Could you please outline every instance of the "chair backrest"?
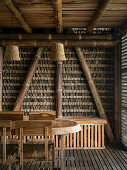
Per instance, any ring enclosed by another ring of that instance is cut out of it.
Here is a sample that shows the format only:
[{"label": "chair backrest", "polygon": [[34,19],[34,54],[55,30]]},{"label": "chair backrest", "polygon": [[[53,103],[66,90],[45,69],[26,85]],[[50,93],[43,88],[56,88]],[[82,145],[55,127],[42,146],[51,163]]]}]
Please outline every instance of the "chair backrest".
[{"label": "chair backrest", "polygon": [[48,135],[47,133],[48,136],[52,136],[52,121],[44,120],[32,120],[28,121],[16,121],[15,123],[16,135],[20,136],[19,135],[20,133],[20,129],[23,129],[23,136],[41,136],[45,135],[45,128],[48,128],[48,133],[47,131]]},{"label": "chair backrest", "polygon": [[19,120],[23,120],[24,112],[22,111],[0,111],[0,120],[9,120],[14,121]]},{"label": "chair backrest", "polygon": [[56,116],[56,111],[33,111],[35,112],[30,112],[29,115],[29,120],[55,120]]},{"label": "chair backrest", "polygon": [[6,129],[6,136],[10,136],[11,134],[12,121],[8,120],[0,120],[0,136],[1,136],[5,135],[3,133],[3,129],[7,128]]}]

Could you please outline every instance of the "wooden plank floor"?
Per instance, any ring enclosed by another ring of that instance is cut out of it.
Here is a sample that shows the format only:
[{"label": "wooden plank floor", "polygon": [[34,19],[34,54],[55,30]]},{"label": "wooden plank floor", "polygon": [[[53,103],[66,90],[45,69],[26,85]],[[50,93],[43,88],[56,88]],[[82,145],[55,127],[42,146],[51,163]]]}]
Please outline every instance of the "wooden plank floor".
[{"label": "wooden plank floor", "polygon": [[[102,150],[66,150],[65,152],[65,156],[64,165],[66,170],[127,170],[127,150],[126,150],[121,147],[107,146],[106,149]],[[24,170],[44,170],[44,162],[26,162],[28,163],[24,163]],[[58,169],[60,165],[59,154],[58,150],[57,152],[56,150],[56,161],[54,166],[56,170],[57,169]],[[0,165],[0,170],[7,170],[9,166],[3,165],[1,162]],[[12,170],[15,170],[15,167],[13,162],[12,166]]]}]

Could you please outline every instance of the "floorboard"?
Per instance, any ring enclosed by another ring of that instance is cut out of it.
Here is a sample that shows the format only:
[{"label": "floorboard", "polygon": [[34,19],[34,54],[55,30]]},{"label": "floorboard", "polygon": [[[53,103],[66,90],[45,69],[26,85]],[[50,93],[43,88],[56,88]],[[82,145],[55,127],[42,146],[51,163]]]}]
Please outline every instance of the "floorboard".
[{"label": "floorboard", "polygon": [[[127,150],[121,147],[111,146],[107,146],[105,149],[101,150],[82,150],[65,150],[64,161],[65,170],[127,170]],[[25,162],[24,165],[24,169],[27,170],[45,170],[45,166],[44,162]],[[59,151],[56,151],[56,160],[54,166],[54,168],[55,170],[59,170],[60,168]],[[0,170],[7,170],[8,168],[8,166],[7,165],[3,165],[1,161],[0,163]],[[12,170],[15,170],[15,165],[13,161],[12,166]]]}]

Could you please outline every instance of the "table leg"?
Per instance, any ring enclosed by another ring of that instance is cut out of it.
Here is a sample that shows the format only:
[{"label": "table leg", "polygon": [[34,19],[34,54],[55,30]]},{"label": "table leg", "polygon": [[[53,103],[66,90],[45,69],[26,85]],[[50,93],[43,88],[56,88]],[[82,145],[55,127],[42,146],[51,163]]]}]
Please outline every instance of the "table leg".
[{"label": "table leg", "polygon": [[64,170],[64,139],[65,135],[61,135],[61,143],[60,156],[60,166],[61,170]]}]

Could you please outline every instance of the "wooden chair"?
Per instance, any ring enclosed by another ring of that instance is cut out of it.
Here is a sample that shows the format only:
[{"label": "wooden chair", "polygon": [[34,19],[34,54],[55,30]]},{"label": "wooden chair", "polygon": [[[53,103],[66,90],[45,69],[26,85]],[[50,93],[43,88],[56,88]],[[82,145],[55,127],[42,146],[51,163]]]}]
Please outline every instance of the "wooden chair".
[{"label": "wooden chair", "polygon": [[35,112],[30,112],[29,115],[29,120],[55,120],[56,116],[56,111],[33,111]]},{"label": "wooden chair", "polygon": [[12,121],[6,120],[0,120],[0,137],[2,137],[2,142],[0,144],[0,158],[3,162],[3,164],[8,163],[9,165],[9,170],[11,170],[11,167],[12,157],[14,154],[16,149],[16,145],[12,144],[7,144],[6,138],[8,138],[6,137],[11,135],[11,133]]},{"label": "wooden chair", "polygon": [[22,111],[0,111],[0,120],[9,120],[14,121],[19,120],[23,120],[24,112]]},{"label": "wooden chair", "polygon": [[[32,120],[30,121],[16,121],[15,125],[16,131],[16,135],[18,135],[19,141],[19,156],[17,157],[17,161],[21,162],[20,163],[21,168],[23,169],[23,161],[45,161],[46,168],[49,161],[50,163],[50,169],[52,169],[52,166],[55,158],[54,157],[55,149],[54,142],[52,138],[52,121]],[[25,144],[23,141],[24,136],[45,136],[45,140],[44,143],[40,140],[30,140]],[[48,136],[50,136],[50,140],[48,140]]]}]

